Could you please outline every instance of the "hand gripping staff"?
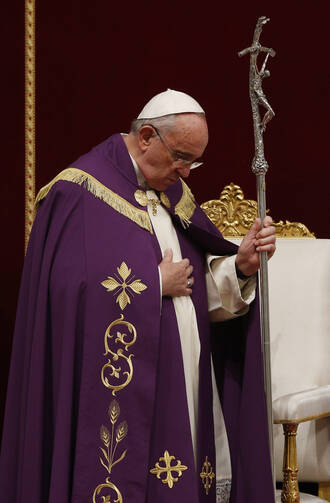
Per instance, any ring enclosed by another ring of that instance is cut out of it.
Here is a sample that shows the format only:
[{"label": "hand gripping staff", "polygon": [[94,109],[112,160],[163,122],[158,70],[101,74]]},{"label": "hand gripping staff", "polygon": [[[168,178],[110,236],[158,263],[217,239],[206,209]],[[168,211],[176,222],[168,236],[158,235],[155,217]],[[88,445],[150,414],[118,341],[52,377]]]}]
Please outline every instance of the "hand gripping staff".
[{"label": "hand gripping staff", "polygon": [[[266,215],[266,191],[265,176],[268,169],[268,164],[264,156],[263,133],[265,132],[267,124],[275,115],[262,89],[262,80],[271,74],[266,68],[266,66],[269,56],[275,56],[275,51],[270,48],[264,47],[260,44],[259,40],[263,27],[270,19],[263,16],[258,19],[255,29],[252,45],[238,53],[240,57],[250,53],[249,89],[254,127],[255,153],[252,163],[252,172],[256,175],[257,185],[258,212],[262,223]],[[269,328],[269,304],[268,281],[267,252],[261,252],[260,281],[261,321],[261,329],[264,371],[264,378],[268,420],[269,440],[274,487],[275,492],[275,476],[274,457],[273,434],[273,418],[272,403],[270,337]],[[260,52],[266,53],[261,69],[259,70],[257,64],[257,59]],[[266,111],[261,120],[259,106],[265,107]]]}]

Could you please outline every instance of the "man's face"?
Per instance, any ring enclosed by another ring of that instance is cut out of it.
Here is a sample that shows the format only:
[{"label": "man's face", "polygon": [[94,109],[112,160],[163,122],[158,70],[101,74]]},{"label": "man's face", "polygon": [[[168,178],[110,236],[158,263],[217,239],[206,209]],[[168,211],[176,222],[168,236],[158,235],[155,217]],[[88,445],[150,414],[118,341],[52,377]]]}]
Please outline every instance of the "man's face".
[{"label": "man's face", "polygon": [[[187,178],[190,173],[190,164],[186,164],[179,161],[175,161],[167,148],[150,126],[145,126],[145,131],[148,132],[147,127],[150,127],[149,131],[153,136],[149,138],[149,143],[144,152],[142,159],[140,159],[139,166],[149,186],[154,189],[164,191],[180,177]],[[194,114],[182,114],[177,117],[175,124],[170,131],[159,128],[159,132],[168,147],[178,157],[193,162],[202,156],[208,142],[208,133],[206,121],[204,117]]]}]

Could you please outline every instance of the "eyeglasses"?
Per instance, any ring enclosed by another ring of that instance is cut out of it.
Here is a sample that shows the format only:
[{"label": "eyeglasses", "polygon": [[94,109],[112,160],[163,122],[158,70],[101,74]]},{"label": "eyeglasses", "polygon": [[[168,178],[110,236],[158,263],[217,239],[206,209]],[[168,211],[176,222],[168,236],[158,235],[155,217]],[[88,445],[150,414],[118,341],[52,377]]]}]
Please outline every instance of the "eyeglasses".
[{"label": "eyeglasses", "polygon": [[190,165],[190,170],[194,169],[202,165],[203,163],[202,159],[193,162],[189,160],[183,158],[178,155],[178,154],[171,150],[165,141],[160,134],[159,130],[153,125],[151,124],[144,124],[153,128],[159,138],[170,154],[173,159],[174,163],[179,163],[185,165]]}]

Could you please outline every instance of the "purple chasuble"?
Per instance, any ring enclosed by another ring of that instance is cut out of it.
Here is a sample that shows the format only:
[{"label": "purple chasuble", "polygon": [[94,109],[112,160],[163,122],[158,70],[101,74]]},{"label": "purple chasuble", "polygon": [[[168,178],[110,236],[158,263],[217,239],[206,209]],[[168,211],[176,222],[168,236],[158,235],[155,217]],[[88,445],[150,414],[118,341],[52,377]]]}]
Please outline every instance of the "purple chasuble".
[{"label": "purple chasuble", "polygon": [[205,279],[205,252],[228,256],[236,252],[236,247],[225,240],[195,203],[185,185],[179,180],[163,194],[162,201],[170,212],[177,232],[183,256],[191,259],[198,288],[193,289],[192,299],[195,307],[200,338],[199,393],[197,457],[196,468],[193,454],[180,341],[174,307],[171,298],[160,299],[158,265],[161,260],[160,248],[152,229],[141,190],[137,184],[135,172],[121,135],[114,135],[79,159],[44,191],[32,231],[24,268],[18,307],[6,408],[0,465],[0,494],[4,501],[38,503],[205,503],[215,503],[215,463],[210,356],[212,347],[217,382],[225,418],[230,447],[233,477],[230,503],[273,503],[273,493],[269,455],[257,302],[245,317],[212,326],[210,337]]}]

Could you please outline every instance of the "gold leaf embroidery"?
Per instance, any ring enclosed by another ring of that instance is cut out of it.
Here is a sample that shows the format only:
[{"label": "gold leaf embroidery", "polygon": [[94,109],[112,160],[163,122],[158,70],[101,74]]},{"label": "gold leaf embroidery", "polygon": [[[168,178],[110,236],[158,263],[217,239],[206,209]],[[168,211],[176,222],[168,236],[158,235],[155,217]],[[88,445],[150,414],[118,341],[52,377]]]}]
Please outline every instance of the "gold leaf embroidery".
[{"label": "gold leaf embroidery", "polygon": [[100,437],[104,444],[108,447],[110,442],[110,434],[108,429],[103,425],[101,427],[100,433]]},{"label": "gold leaf embroidery", "polygon": [[130,303],[130,299],[125,290],[124,288],[121,293],[119,295],[116,300],[116,303],[119,303],[121,310],[124,310],[128,303],[129,305]]},{"label": "gold leaf embroidery", "polygon": [[118,295],[116,299],[116,303],[119,303],[121,310],[124,310],[127,305],[131,303],[131,299],[127,293],[134,294],[132,293],[139,294],[148,287],[139,279],[133,279],[133,276],[130,281],[129,278],[131,275],[132,271],[125,262],[122,262],[120,266],[121,267],[117,267],[117,271],[120,277],[118,282],[115,278],[108,276],[107,279],[101,282],[101,285],[105,287],[108,292],[116,290],[115,294]]},{"label": "gold leaf embroidery", "polygon": [[101,284],[106,288],[108,292],[112,291],[119,287],[120,287],[120,283],[117,282],[114,278],[110,277],[108,277],[108,279],[103,281]]},{"label": "gold leaf embroidery", "polygon": [[[180,460],[177,460],[176,465],[171,465],[172,460],[175,460],[175,456],[169,455],[169,452],[165,449],[164,456],[159,458],[159,461],[155,463],[155,467],[152,469],[150,469],[150,473],[155,474],[157,478],[161,480],[163,484],[167,484],[169,488],[173,488],[174,482],[178,482],[178,477],[181,477],[183,471],[188,469],[188,466],[182,465]],[[177,472],[177,477],[172,477],[172,472]],[[166,478],[161,478],[162,474],[166,474]],[[160,462],[164,462],[165,466],[159,464]]]},{"label": "gold leaf embroidery", "polygon": [[104,185],[90,174],[79,169],[71,167],[66,169],[61,172],[48,184],[42,188],[39,191],[35,201],[35,207],[37,207],[41,200],[45,198],[55,183],[59,181],[66,181],[78,184],[83,187],[93,195],[111,207],[116,211],[129,219],[141,227],[153,234],[153,228],[147,211],[137,208]]},{"label": "gold leaf embroidery", "polygon": [[124,281],[128,278],[127,277],[131,274],[131,269],[129,269],[125,262],[122,262],[121,266],[118,268],[117,269],[118,272]]},{"label": "gold leaf embroidery", "polygon": [[131,283],[130,283],[129,287],[136,293],[138,294],[143,291],[147,288],[141,281],[142,280],[136,280]]},{"label": "gold leaf embroidery", "polygon": [[120,414],[120,410],[119,403],[115,400],[113,400],[110,404],[108,412],[110,420],[112,424],[115,424]]},{"label": "gold leaf embroidery", "polygon": [[120,442],[124,439],[127,434],[128,428],[127,423],[126,421],[122,421],[124,422],[120,423],[116,430],[116,442]]}]

